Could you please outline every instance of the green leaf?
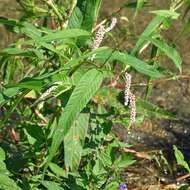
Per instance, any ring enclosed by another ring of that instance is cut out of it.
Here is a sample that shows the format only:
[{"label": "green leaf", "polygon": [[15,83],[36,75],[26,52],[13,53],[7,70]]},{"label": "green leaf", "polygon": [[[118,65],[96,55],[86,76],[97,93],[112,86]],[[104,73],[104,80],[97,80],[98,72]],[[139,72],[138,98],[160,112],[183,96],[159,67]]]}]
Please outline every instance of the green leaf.
[{"label": "green leaf", "polygon": [[156,30],[166,18],[158,16],[156,16],[149,24],[139,38],[139,39],[136,44],[131,54],[134,55],[136,55],[144,43],[145,42],[145,38],[150,36],[152,33],[156,31]]},{"label": "green leaf", "polygon": [[17,184],[13,181],[15,180],[13,180],[6,175],[0,174],[0,189],[5,190],[21,190],[21,188],[17,186]]},{"label": "green leaf", "polygon": [[49,31],[46,35],[42,36],[42,31],[34,26],[30,24],[28,24],[24,27],[23,27],[21,31],[33,40],[24,41],[23,44],[31,45],[36,44],[39,46],[45,47],[47,49],[55,53],[64,58],[66,58],[63,53],[59,50],[55,46],[51,44],[51,42],[57,40],[61,40],[69,38],[76,38],[80,36],[85,36],[85,37],[90,35],[90,33],[84,30],[78,29],[65,29],[61,31],[60,30],[51,32]]},{"label": "green leaf", "polygon": [[177,118],[174,115],[166,111],[151,103],[147,101],[142,99],[138,99],[137,103],[137,107],[138,111],[144,115],[146,115],[152,117],[160,118],[171,119],[175,120]]},{"label": "green leaf", "polygon": [[149,40],[150,41],[157,47],[162,51],[173,61],[176,66],[180,71],[181,73],[181,68],[182,60],[179,54],[176,49],[175,49],[171,47],[163,41],[162,41],[158,39],[152,38],[148,38]]},{"label": "green leaf", "polygon": [[137,0],[136,10],[135,13],[135,18],[137,15],[139,10],[144,6],[147,1],[148,0]]},{"label": "green leaf", "polygon": [[0,24],[4,24],[6,27],[6,25],[9,26],[20,26],[21,25],[17,20],[5,18],[6,17],[0,17]]},{"label": "green leaf", "polygon": [[45,138],[44,133],[41,127],[40,127],[36,125],[27,125],[23,127],[26,129],[26,130],[28,134],[29,135],[37,141],[37,142],[42,144],[44,142]]},{"label": "green leaf", "polygon": [[175,156],[177,163],[178,164],[182,166],[190,173],[190,168],[188,164],[185,160],[182,152],[174,145],[173,147]]},{"label": "green leaf", "polygon": [[137,70],[139,72],[149,76],[153,78],[159,78],[163,76],[163,75],[152,66],[149,65],[137,58],[127,54],[128,53],[122,53],[117,51],[115,52],[114,52],[111,58],[111,59],[120,61],[131,66]]},{"label": "green leaf", "polygon": [[92,69],[87,72],[86,72],[78,83],[70,97],[68,102],[61,116],[54,134],[49,156],[48,161],[52,159],[55,155],[60,145],[63,140],[65,135],[67,134],[74,122],[77,118],[79,114],[87,104],[99,88],[102,82],[103,78],[103,74],[95,69]]},{"label": "green leaf", "polygon": [[23,23],[22,24],[22,28],[21,26],[20,31],[26,35],[31,38],[36,37],[41,37],[42,33],[42,31],[40,30],[32,24],[30,23],[25,22]]},{"label": "green leaf", "polygon": [[58,31],[50,33],[46,35],[45,36],[35,40],[39,40],[43,42],[50,42],[55,40],[59,40],[69,38],[76,38],[82,36],[90,36],[90,33],[84,30],[78,29],[66,29],[62,31]]},{"label": "green leaf", "polygon": [[110,156],[111,155],[104,152],[98,152],[97,156],[105,168],[107,167],[111,167],[112,165],[112,161]]},{"label": "green leaf", "polygon": [[4,162],[5,161],[0,161],[0,174],[9,176],[10,174],[11,173],[7,170],[6,165]]},{"label": "green leaf", "polygon": [[92,171],[93,173],[93,175],[98,176],[102,175],[107,173],[107,171],[106,171],[102,162],[100,159],[96,159],[95,164]]},{"label": "green leaf", "polygon": [[157,10],[155,11],[150,11],[150,13],[153,13],[157,15],[158,16],[167,17],[165,18],[179,19],[177,18],[181,15],[180,14],[175,12],[176,11],[170,10]]},{"label": "green leaf", "polygon": [[0,189],[5,190],[21,190],[14,181],[15,180],[13,180],[9,177],[10,173],[7,169],[6,166],[6,164],[4,162],[5,158],[5,154],[4,150],[0,147]]},{"label": "green leaf", "polygon": [[6,104],[6,100],[2,94],[1,92],[0,94],[0,106],[2,106],[5,102]]},{"label": "green leaf", "polygon": [[25,50],[19,48],[13,47],[9,48],[6,48],[1,51],[0,50],[0,55],[5,55],[5,56],[9,55],[16,56],[31,57],[37,57],[37,58],[42,60],[44,57],[43,58],[43,53],[40,51],[36,49],[28,48]]},{"label": "green leaf", "polygon": [[133,158],[133,156],[124,154],[120,156],[119,157],[114,163],[115,167],[119,169],[119,170],[122,169],[123,169],[129,166],[130,165],[131,165],[136,162]]},{"label": "green leaf", "polygon": [[4,161],[5,159],[5,154],[4,150],[0,147],[0,161]]},{"label": "green leaf", "polygon": [[83,15],[80,9],[78,8],[80,7],[75,7],[71,16],[69,20],[68,27],[71,28],[81,28],[81,27],[83,20]]},{"label": "green leaf", "polygon": [[66,190],[64,188],[60,187],[58,183],[53,182],[49,181],[43,181],[42,183],[47,189],[48,190]]},{"label": "green leaf", "polygon": [[66,169],[73,171],[77,170],[82,156],[84,141],[87,133],[89,122],[89,114],[82,114],[84,113],[80,114],[76,121],[75,121],[70,129],[66,135],[64,139],[64,153],[65,163]]},{"label": "green leaf", "polygon": [[4,80],[4,84],[12,83],[14,80],[14,75],[17,70],[18,66],[17,61],[15,58],[11,57],[8,56],[7,60],[4,62],[3,67],[4,73],[3,71],[4,78],[3,76]]},{"label": "green leaf", "polygon": [[[68,29],[53,31],[48,31],[46,35],[42,36],[42,30],[41,30],[37,28],[33,25],[26,23],[28,24],[25,24],[21,31],[29,37],[33,39],[35,42],[36,43],[52,42],[52,41],[56,40],[60,40],[70,38],[74,38],[82,36],[89,36],[90,34],[90,33],[84,30],[80,29]],[[30,40],[26,42],[28,43],[32,41]]]},{"label": "green leaf", "polygon": [[19,92],[20,88],[18,87],[10,87],[12,88],[8,88],[3,91],[3,94],[8,97],[10,98],[14,96]]},{"label": "green leaf", "polygon": [[1,94],[0,92],[0,106],[4,105],[7,101],[8,101],[19,92],[20,88],[16,87],[12,87],[14,88],[8,88],[3,90]]},{"label": "green leaf", "polygon": [[13,85],[9,85],[9,87],[17,87],[36,90],[41,90],[43,86],[43,84],[44,84],[42,80],[39,80],[30,78],[26,78],[24,79],[17,84]]},{"label": "green leaf", "polygon": [[28,49],[27,51],[17,48],[7,48],[3,49],[1,52],[0,50],[0,54],[6,55],[9,54],[7,55],[12,55],[27,56],[35,56],[35,55],[32,50]]},{"label": "green leaf", "polygon": [[119,184],[118,182],[114,181],[110,183],[105,187],[105,190],[118,190]]},{"label": "green leaf", "polygon": [[66,178],[68,177],[66,171],[61,168],[61,167],[56,164],[51,162],[50,164],[49,162],[49,166],[53,173],[55,173],[59,178],[60,176]]},{"label": "green leaf", "polygon": [[77,6],[78,8],[81,12],[83,16],[83,20],[81,28],[82,28],[88,31],[91,31],[97,19],[101,4],[101,1],[103,0],[78,0],[77,2]]}]

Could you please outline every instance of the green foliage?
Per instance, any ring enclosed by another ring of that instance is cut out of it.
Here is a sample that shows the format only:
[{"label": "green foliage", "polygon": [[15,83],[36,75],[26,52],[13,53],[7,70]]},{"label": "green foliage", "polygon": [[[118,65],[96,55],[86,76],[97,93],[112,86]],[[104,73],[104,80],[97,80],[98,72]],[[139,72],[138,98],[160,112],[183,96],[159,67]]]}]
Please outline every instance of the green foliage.
[{"label": "green foliage", "polygon": [[47,160],[51,160],[56,153],[57,150],[63,139],[70,129],[75,120],[77,119],[78,115],[96,92],[100,86],[103,78],[102,73],[94,69],[92,69],[85,73],[84,75],[78,83],[75,88],[69,99],[64,111],[60,117],[58,125],[55,131],[52,143],[50,150],[49,159]]},{"label": "green foliage", "polygon": [[75,122],[72,126],[68,133],[65,135],[64,142],[64,150],[65,155],[64,159],[65,163],[65,166],[67,170],[71,169],[71,171],[75,171],[78,169],[82,155],[85,138],[86,138],[88,129],[89,121],[89,114],[85,114],[84,113],[80,114]]},{"label": "green foliage", "polygon": [[180,71],[181,73],[181,68],[182,60],[179,54],[176,49],[173,48],[169,46],[164,42],[158,39],[153,38],[149,38],[149,41],[157,47],[159,48],[159,50],[163,51],[168,57],[172,59],[172,60],[176,66]]},{"label": "green foliage", "polygon": [[[57,190],[67,189],[86,190],[95,190],[99,189],[112,190],[117,190],[124,181],[121,174],[128,167],[136,162],[133,154],[123,152],[126,145],[112,130],[116,123],[121,123],[127,127],[130,122],[130,108],[124,105],[123,98],[123,92],[126,85],[124,80],[126,71],[134,76],[141,75],[144,81],[149,81],[146,97],[150,95],[153,88],[151,81],[173,77],[175,74],[165,68],[162,63],[163,57],[171,59],[177,69],[181,72],[182,68],[182,59],[175,46],[166,39],[161,31],[169,29],[173,20],[181,18],[178,10],[184,3],[172,3],[170,10],[158,10],[150,11],[150,15],[154,16],[140,36],[134,35],[135,46],[128,52],[122,49],[121,43],[123,39],[114,38],[114,32],[105,33],[105,42],[107,46],[102,45],[96,49],[92,48],[97,30],[99,14],[103,1],[99,0],[55,1],[49,0],[17,0],[23,11],[22,18],[17,20],[0,17],[0,24],[5,26],[9,31],[18,37],[15,42],[0,50],[0,83],[0,125],[3,136],[0,143],[0,165],[0,189],[6,190],[11,189],[29,189],[36,190],[40,189]],[[136,106],[137,117],[135,121],[140,122],[147,117],[153,118],[176,119],[172,114],[162,109],[141,97],[137,97]],[[123,8],[135,8],[134,17],[129,23],[134,22],[148,2],[144,0],[125,2],[120,9],[107,18],[104,24],[110,26],[111,16],[117,17]],[[180,151],[174,145],[175,155],[178,163],[190,171],[189,167]],[[147,43],[151,48],[151,52],[147,51],[147,56],[141,56],[141,51]],[[119,28],[123,31],[132,29],[126,25]],[[126,40],[127,32],[121,36]],[[188,28],[188,21],[184,29]],[[20,155],[15,158],[16,152]],[[128,33],[136,33],[132,30]],[[132,83],[131,88],[135,91]]]},{"label": "green foliage", "polygon": [[127,64],[133,67],[139,72],[154,78],[158,78],[162,77],[162,74],[157,70],[151,66],[140,60],[132,56],[127,54],[127,53],[114,52],[113,57],[113,59],[120,61],[124,63],[128,63]]},{"label": "green foliage", "polygon": [[190,172],[190,168],[187,162],[186,162],[182,152],[174,145],[173,147],[175,156],[177,163],[178,164],[185,168],[188,172]]},{"label": "green foliage", "polygon": [[18,186],[17,185],[14,181],[14,180],[10,178],[10,174],[11,175],[9,171],[7,170],[6,165],[4,162],[5,160],[5,153],[3,149],[1,147],[0,149],[0,188],[3,189],[11,190],[12,189],[18,190],[22,189]]}]

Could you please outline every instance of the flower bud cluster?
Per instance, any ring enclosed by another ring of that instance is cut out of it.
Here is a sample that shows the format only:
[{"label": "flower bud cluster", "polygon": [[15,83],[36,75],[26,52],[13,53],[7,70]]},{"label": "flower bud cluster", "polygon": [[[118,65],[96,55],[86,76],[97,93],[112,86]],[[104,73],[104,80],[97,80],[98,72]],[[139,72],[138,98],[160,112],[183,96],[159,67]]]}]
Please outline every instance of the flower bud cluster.
[{"label": "flower bud cluster", "polygon": [[42,101],[46,99],[49,95],[51,95],[53,91],[55,91],[58,87],[58,86],[62,84],[60,82],[56,82],[52,85],[54,86],[52,86],[48,89],[39,97],[38,101]]}]

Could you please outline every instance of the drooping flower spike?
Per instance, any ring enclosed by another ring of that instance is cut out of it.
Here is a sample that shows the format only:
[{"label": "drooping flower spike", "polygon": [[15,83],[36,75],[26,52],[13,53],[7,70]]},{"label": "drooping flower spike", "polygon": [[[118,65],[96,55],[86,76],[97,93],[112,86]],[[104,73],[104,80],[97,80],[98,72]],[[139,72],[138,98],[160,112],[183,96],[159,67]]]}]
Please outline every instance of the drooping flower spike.
[{"label": "drooping flower spike", "polygon": [[134,123],[136,119],[136,100],[135,95],[130,92],[129,98],[130,100],[130,104],[129,105],[131,110],[130,115],[130,123]]},{"label": "drooping flower spike", "polygon": [[131,108],[130,117],[130,124],[134,123],[136,119],[136,102],[135,95],[130,91],[131,83],[131,75],[129,73],[125,72],[125,83],[124,98],[124,104],[126,107],[129,103],[130,110]]},{"label": "drooping flower spike", "polygon": [[124,98],[124,105],[127,106],[129,102],[130,89],[131,83],[131,75],[126,72],[125,75],[125,83]]},{"label": "drooping flower spike", "polygon": [[[100,47],[101,44],[104,38],[105,34],[106,33],[111,31],[115,26],[117,22],[117,19],[116,18],[112,18],[112,21],[109,27],[105,28],[105,26],[103,25],[100,26],[95,36],[95,38],[92,45],[92,50],[95,50]],[[91,61],[93,61],[95,57],[95,54],[93,54],[91,58]]]}]

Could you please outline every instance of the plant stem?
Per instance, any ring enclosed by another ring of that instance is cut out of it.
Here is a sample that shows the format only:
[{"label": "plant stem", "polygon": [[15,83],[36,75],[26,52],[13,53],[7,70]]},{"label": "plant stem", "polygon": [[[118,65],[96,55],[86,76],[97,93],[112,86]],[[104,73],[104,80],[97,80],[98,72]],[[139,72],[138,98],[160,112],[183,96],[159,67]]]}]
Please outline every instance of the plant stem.
[{"label": "plant stem", "polygon": [[14,110],[15,110],[17,106],[26,94],[30,92],[30,90],[26,89],[28,90],[26,90],[18,97],[13,105],[9,110],[6,115],[4,119],[0,124],[0,127],[4,127],[3,126],[9,118]]},{"label": "plant stem", "polygon": [[63,18],[61,14],[54,4],[52,0],[43,0],[51,9],[52,7],[52,9],[57,16],[60,22],[61,28],[62,26]]}]

